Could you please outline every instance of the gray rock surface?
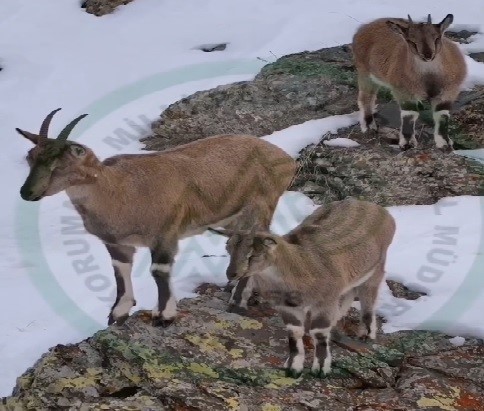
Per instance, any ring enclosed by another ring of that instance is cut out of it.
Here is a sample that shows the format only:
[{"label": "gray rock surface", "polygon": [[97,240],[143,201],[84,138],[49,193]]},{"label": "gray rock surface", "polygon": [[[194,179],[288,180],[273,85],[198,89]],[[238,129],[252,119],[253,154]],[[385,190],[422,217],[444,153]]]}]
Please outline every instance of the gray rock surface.
[{"label": "gray rock surface", "polygon": [[[334,372],[324,379],[315,378],[306,371],[300,379],[287,378],[281,368],[286,354],[286,339],[281,320],[264,304],[251,308],[248,317],[226,312],[229,294],[214,287],[203,287],[200,298],[182,301],[180,317],[169,329],[151,327],[149,313],[140,312],[129,318],[123,326],[111,326],[79,344],[55,346],[18,380],[13,396],[2,400],[5,410],[255,410],[268,411],[313,410],[343,411],[350,410],[484,410],[484,346],[481,341],[469,339],[462,347],[454,347],[445,335],[430,332],[414,331],[380,334],[376,343],[365,344],[347,336],[333,343]],[[356,313],[354,309],[339,326],[339,330],[353,337],[356,331]],[[308,353],[313,349],[310,340],[305,340]]]},{"label": "gray rock surface", "polygon": [[82,2],[81,7],[86,9],[86,12],[93,14],[97,16],[101,16],[112,13],[116,8],[122,5],[126,5],[134,0],[86,0]]}]

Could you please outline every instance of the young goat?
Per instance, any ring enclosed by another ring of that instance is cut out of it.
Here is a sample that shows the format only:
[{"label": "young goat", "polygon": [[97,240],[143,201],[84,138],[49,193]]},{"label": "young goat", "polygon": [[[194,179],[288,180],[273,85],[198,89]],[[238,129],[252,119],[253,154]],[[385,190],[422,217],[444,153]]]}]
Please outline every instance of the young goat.
[{"label": "young goat", "polygon": [[[231,262],[232,269],[227,272],[232,279],[253,278],[255,287],[277,307],[288,330],[289,356],[285,364],[286,371],[289,376],[298,377],[303,370],[305,358],[303,336],[308,330],[313,339],[315,349],[312,372],[317,375],[330,373],[331,367],[331,355],[329,347],[331,328],[345,315],[357,295],[361,305],[361,336],[374,339],[376,335],[376,321],[374,309],[379,287],[383,279],[386,255],[395,233],[395,223],[393,217],[382,207],[370,202],[348,199],[320,207],[297,227],[282,237],[264,231],[255,230],[238,233],[239,241],[230,244],[229,252],[238,259]],[[221,234],[233,237],[235,233],[228,230],[216,230]]]},{"label": "young goat", "polygon": [[[67,137],[74,127],[85,115],[75,118],[54,140],[47,137],[50,120],[59,109],[50,113],[43,122],[39,135],[16,129],[22,135],[36,145],[27,154],[30,173],[20,191],[21,197],[28,201],[36,201],[64,190],[81,216],[87,231],[102,240],[111,256],[117,288],[117,296],[109,315],[108,324],[121,323],[128,317],[130,309],[136,304],[131,281],[131,272],[135,247],[149,247],[152,260],[151,273],[158,287],[158,306],[153,312],[153,325],[168,326],[176,316],[176,301],[170,290],[170,274],[179,239],[203,232],[209,226],[234,227],[234,221],[247,205],[255,206],[261,228],[268,229],[280,195],[288,188],[296,170],[296,162],[281,149],[257,137],[232,135],[214,136],[161,152],[113,156],[101,162],[91,150],[84,145],[68,141]],[[251,290],[248,279],[244,279],[234,288],[235,302],[243,307],[248,297],[245,287]]]},{"label": "young goat", "polygon": [[361,116],[360,122],[362,131],[366,132],[369,128],[377,129],[374,117],[376,96],[379,86],[384,86],[390,89],[400,107],[401,121],[399,144],[402,150],[417,146],[415,135],[415,122],[418,117],[422,101],[429,101],[432,107],[434,123],[434,141],[438,148],[453,148],[453,143],[448,134],[448,126],[451,107],[459,93],[467,71],[463,55],[456,44],[444,36],[445,31],[453,21],[453,15],[448,14],[439,24],[432,24],[430,14],[426,23],[414,23],[410,17],[406,20],[394,18],[381,18],[360,27],[354,36],[352,47],[358,75],[359,96],[358,100]]}]

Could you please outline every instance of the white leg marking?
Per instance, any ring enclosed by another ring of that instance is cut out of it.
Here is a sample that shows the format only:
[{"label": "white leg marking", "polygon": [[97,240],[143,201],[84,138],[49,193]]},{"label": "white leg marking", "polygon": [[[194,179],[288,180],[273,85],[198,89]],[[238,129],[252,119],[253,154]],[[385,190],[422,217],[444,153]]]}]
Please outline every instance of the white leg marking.
[{"label": "white leg marking", "polygon": [[358,105],[360,113],[359,120],[360,124],[360,128],[363,133],[364,133],[367,131],[366,120],[365,122],[364,105],[360,102],[362,101],[358,100]]},{"label": "white leg marking", "polygon": [[331,371],[332,359],[331,352],[329,349],[329,345],[328,343],[328,348],[327,355],[324,361],[323,366],[323,374],[326,375],[330,373]]},{"label": "white leg marking", "polygon": [[[439,125],[441,117],[444,115],[450,116],[449,110],[440,110],[442,111],[435,112],[433,113],[434,127],[434,141],[436,145],[437,148],[441,148],[445,147],[449,145],[443,136],[439,134]],[[449,137],[449,142],[451,146],[453,146],[453,142]]]},{"label": "white leg marking", "polygon": [[372,321],[370,326],[370,330],[369,337],[374,340],[376,339],[377,326],[376,321],[376,316],[374,312],[372,316]]},{"label": "white leg marking", "polygon": [[132,263],[123,263],[116,260],[112,260],[112,265],[117,268],[118,272],[121,276],[123,280],[124,284],[125,291],[118,302],[118,303],[114,308],[112,312],[114,318],[116,319],[123,316],[128,315],[130,310],[134,305],[134,296],[131,278]]},{"label": "white leg marking", "polygon": [[[304,327],[287,324],[286,329],[292,333],[292,335],[296,340],[296,344],[298,352],[293,358],[291,368],[297,372],[301,372],[304,367],[305,353],[303,341],[304,331]],[[284,363],[287,364],[289,359]]]},{"label": "white leg marking", "polygon": [[248,301],[252,294],[253,288],[253,279],[249,278],[245,288],[243,289],[241,297],[240,307],[247,308],[248,306]]},{"label": "white leg marking", "polygon": [[150,270],[151,272],[156,271],[161,271],[166,273],[170,272],[171,268],[171,264],[161,264],[153,263],[150,268]]},{"label": "white leg marking", "polygon": [[171,319],[175,317],[176,317],[177,311],[177,306],[175,297],[171,294],[169,299],[168,300],[165,308],[162,312],[161,315],[163,319]]},{"label": "white leg marking", "polygon": [[312,372],[315,374],[320,371],[320,364],[319,360],[317,356],[316,348],[318,343],[318,339],[314,336],[317,334],[323,334],[326,338],[327,343],[326,350],[326,356],[323,363],[323,372],[325,375],[331,372],[331,366],[332,360],[330,348],[330,340],[331,326],[326,328],[318,329],[314,329],[310,330],[310,334],[313,340],[313,344],[315,348],[314,350],[314,354],[312,368]]}]

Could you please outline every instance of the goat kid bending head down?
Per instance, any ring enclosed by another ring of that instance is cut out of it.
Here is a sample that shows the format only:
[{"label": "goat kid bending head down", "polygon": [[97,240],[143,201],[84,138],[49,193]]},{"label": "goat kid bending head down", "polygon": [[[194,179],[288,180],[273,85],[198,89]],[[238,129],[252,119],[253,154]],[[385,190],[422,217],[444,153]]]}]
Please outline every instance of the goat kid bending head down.
[{"label": "goat kid bending head down", "polygon": [[434,128],[434,139],[436,147],[450,149],[454,146],[449,136],[449,126],[450,110],[460,91],[467,73],[466,65],[463,54],[455,43],[445,37],[444,33],[453,21],[453,14],[448,14],[441,22],[433,24],[429,14],[426,22],[416,23],[408,15],[408,20],[396,18],[381,18],[361,26],[354,35],[352,47],[355,64],[357,69],[359,90],[358,103],[361,115],[360,123],[363,133],[370,129],[377,130],[375,119],[377,93],[380,86],[389,88],[400,107],[401,121],[399,137],[399,145],[403,150],[417,146],[415,135],[415,123],[422,108],[422,101],[429,101],[433,112]]},{"label": "goat kid bending head down", "polygon": [[374,310],[379,287],[383,279],[386,256],[395,232],[395,221],[384,207],[368,202],[348,199],[318,208],[297,227],[283,236],[255,229],[236,232],[229,230],[216,230],[230,238],[227,247],[233,257],[227,272],[229,279],[253,278],[254,285],[264,297],[268,298],[280,313],[288,331],[289,355],[285,365],[288,376],[297,377],[303,372],[305,355],[303,341],[304,334],[308,332],[313,339],[315,349],[312,366],[313,375],[329,374],[331,367],[330,334],[337,321],[345,315],[355,298],[359,298],[361,309],[360,335],[364,338],[376,338],[377,324]]},{"label": "goat kid bending head down", "polygon": [[[268,228],[279,198],[291,183],[296,169],[296,162],[280,148],[254,136],[227,135],[210,137],[160,152],[112,156],[102,161],[86,146],[67,140],[70,132],[85,115],[80,116],[67,125],[55,140],[47,137],[50,121],[59,109],[51,112],[44,120],[38,134],[15,129],[35,145],[27,155],[30,172],[20,191],[21,198],[28,201],[37,201],[65,190],[82,219],[86,230],[103,241],[111,257],[116,281],[117,295],[109,315],[108,324],[125,322],[130,310],[136,304],[131,279],[131,271],[136,247],[148,247],[151,253],[152,263],[150,270],[158,288],[158,302],[153,314],[153,325],[168,326],[176,316],[176,301],[170,289],[170,274],[180,239],[203,233],[208,226],[233,227],[236,220],[242,215],[247,204],[257,204],[257,214],[261,221],[261,228]],[[252,291],[248,279],[243,279],[234,288],[233,304],[244,308]]]}]

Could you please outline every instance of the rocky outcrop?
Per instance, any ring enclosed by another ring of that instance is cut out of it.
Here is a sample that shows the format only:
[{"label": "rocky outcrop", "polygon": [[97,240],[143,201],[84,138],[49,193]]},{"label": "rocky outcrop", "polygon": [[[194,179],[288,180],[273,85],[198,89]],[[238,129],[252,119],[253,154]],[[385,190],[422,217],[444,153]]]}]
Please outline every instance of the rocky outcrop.
[{"label": "rocky outcrop", "polygon": [[[121,327],[113,326],[76,345],[60,345],[53,348],[19,379],[12,397],[3,400],[4,407],[9,410],[19,409],[92,410],[112,409],[121,410],[256,410],[270,411],[297,410],[456,410],[484,410],[484,346],[478,340],[469,340],[461,347],[454,347],[444,334],[412,331],[379,335],[377,343],[367,344],[344,337],[334,343],[334,373],[323,379],[313,377],[306,371],[300,379],[287,378],[281,368],[286,352],[286,339],[281,320],[264,304],[251,308],[248,317],[226,312],[229,294],[214,287],[204,287],[199,298],[181,301],[180,316],[169,329],[151,327],[149,313],[138,312]],[[356,316],[354,310],[338,328],[351,336],[356,332]],[[305,342],[309,354],[312,349],[310,341]]]},{"label": "rocky outcrop", "polygon": [[349,46],[341,46],[310,53],[306,52],[283,57],[272,64],[265,66],[253,81],[241,82],[196,93],[173,104],[161,114],[160,119],[152,124],[153,135],[143,139],[148,149],[153,150],[163,149],[217,134],[230,133],[238,133],[262,136],[308,120],[322,118],[332,115],[349,113],[357,109],[356,102],[356,80]]},{"label": "rocky outcrop", "polygon": [[[357,88],[350,47],[343,46],[286,56],[264,67],[253,81],[242,82],[196,93],[170,106],[152,126],[153,135],[143,139],[148,149],[163,149],[215,134],[232,133],[245,133],[262,136],[308,120],[322,118],[330,115],[350,113],[356,110]],[[303,191],[319,203],[355,196],[375,201],[383,205],[432,204],[442,197],[460,195],[483,195],[484,168],[475,161],[434,149],[431,113],[427,110],[422,113],[417,125],[420,149],[403,152],[394,145],[400,120],[397,106],[383,90],[379,96],[379,116],[380,132],[376,134],[362,134],[357,126],[342,129],[335,135],[320,138],[348,137],[361,144],[355,148],[329,147],[323,144],[303,150],[299,159],[301,167],[292,189]],[[450,128],[457,149],[470,149],[484,146],[484,87],[480,86],[461,95],[453,110]]]}]

